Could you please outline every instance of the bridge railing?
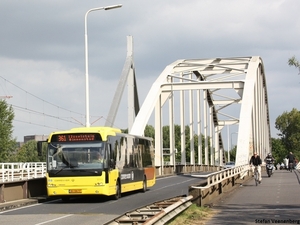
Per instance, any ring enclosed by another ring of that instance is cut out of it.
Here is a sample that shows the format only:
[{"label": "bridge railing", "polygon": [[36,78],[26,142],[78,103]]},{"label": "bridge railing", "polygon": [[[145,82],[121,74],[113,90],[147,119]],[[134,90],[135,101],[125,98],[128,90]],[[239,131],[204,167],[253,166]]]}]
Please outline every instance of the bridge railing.
[{"label": "bridge railing", "polygon": [[[225,169],[205,175],[197,175],[197,177],[206,178],[206,181],[199,184],[189,186],[189,194],[193,196],[193,203],[194,203],[200,206],[210,205],[214,200],[219,198],[225,193],[236,187],[236,184],[242,183],[250,177],[250,165],[243,165],[241,166],[236,166],[231,168]],[[191,176],[196,176],[195,174]]]},{"label": "bridge railing", "polygon": [[0,163],[0,183],[13,182],[22,180],[26,180],[45,177],[46,173],[46,163],[44,162],[28,162],[24,163]]},{"label": "bridge railing", "polygon": [[[14,182],[22,180],[27,180],[37,178],[42,178],[46,176],[46,162],[28,162],[24,163],[0,163],[0,183]],[[216,166],[204,165],[178,165],[174,166],[168,165],[163,167],[163,175],[170,175],[178,173],[188,173],[198,171],[215,171],[220,168]],[[156,173],[159,177],[159,170],[160,169],[156,168]]]},{"label": "bridge railing", "polygon": [[221,183],[221,182],[237,175],[239,175],[239,178],[242,179],[246,176],[250,168],[249,165],[245,165],[241,166],[238,166],[222,170],[205,175],[191,175],[195,177],[206,178],[207,180],[207,182],[205,186],[192,186],[192,188],[199,189],[205,189],[209,188],[214,185]]}]

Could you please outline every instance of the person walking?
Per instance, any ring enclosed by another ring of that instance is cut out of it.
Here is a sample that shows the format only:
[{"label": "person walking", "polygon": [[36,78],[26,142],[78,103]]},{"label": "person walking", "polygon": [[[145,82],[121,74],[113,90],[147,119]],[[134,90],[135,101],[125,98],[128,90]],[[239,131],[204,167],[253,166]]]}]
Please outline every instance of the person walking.
[{"label": "person walking", "polygon": [[290,171],[291,173],[294,168],[295,158],[295,157],[291,151],[287,156],[286,159],[288,159],[288,168]]}]

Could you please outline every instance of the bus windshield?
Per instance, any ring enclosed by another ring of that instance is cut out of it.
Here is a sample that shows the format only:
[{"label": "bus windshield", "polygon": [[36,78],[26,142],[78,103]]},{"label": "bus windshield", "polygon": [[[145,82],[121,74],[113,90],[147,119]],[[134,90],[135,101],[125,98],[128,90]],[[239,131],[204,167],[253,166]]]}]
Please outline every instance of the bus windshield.
[{"label": "bus windshield", "polygon": [[88,142],[80,143],[57,143],[53,142],[48,144],[47,170],[60,170],[64,169],[68,170],[73,169],[71,170],[78,169],[97,169],[95,170],[106,168],[105,162],[108,154],[105,154],[104,142],[100,142],[86,143]]}]

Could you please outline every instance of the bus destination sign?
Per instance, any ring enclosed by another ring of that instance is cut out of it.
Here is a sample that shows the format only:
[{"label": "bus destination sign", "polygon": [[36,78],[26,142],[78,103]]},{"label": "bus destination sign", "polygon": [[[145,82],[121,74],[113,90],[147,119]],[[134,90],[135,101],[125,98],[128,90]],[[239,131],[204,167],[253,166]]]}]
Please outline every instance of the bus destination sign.
[{"label": "bus destination sign", "polygon": [[96,133],[87,133],[83,134],[54,134],[51,139],[52,142],[82,142],[97,141],[101,141],[101,139],[100,134]]}]

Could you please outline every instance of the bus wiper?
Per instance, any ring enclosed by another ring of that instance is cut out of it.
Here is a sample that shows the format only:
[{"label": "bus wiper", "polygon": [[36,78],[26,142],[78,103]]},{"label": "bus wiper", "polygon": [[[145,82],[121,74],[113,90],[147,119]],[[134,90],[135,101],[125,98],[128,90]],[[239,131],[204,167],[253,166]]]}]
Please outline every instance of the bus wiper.
[{"label": "bus wiper", "polygon": [[59,173],[67,167],[62,167],[62,168],[54,173],[54,175],[55,175]]},{"label": "bus wiper", "polygon": [[93,171],[86,171],[93,174],[101,174],[99,175],[103,174],[101,172],[103,171],[98,171],[97,170]]},{"label": "bus wiper", "polygon": [[93,174],[100,174],[101,175],[102,174],[102,170],[98,171],[100,170],[93,170],[95,171],[87,170],[77,170],[75,171],[81,172]]},{"label": "bus wiper", "polygon": [[[73,167],[69,166],[71,167],[63,167],[54,173],[54,175],[58,174],[59,173],[65,169],[68,168],[75,168]],[[95,170],[95,172],[96,172],[96,171]]]}]

